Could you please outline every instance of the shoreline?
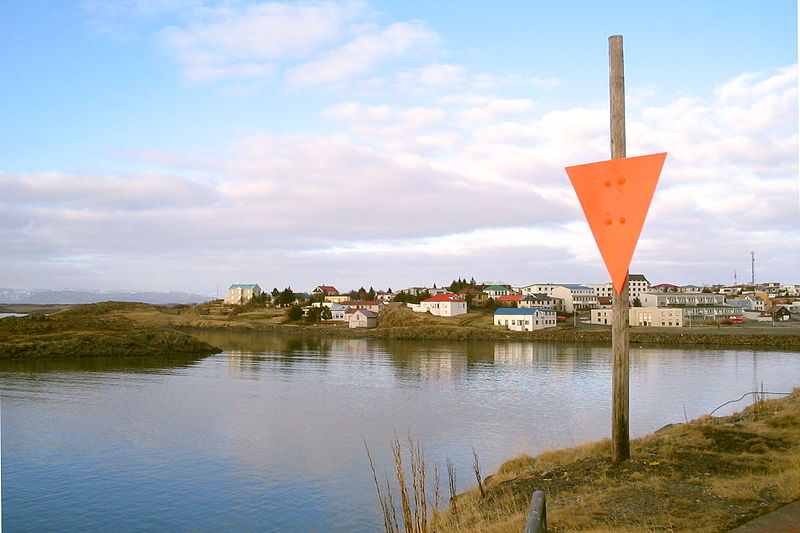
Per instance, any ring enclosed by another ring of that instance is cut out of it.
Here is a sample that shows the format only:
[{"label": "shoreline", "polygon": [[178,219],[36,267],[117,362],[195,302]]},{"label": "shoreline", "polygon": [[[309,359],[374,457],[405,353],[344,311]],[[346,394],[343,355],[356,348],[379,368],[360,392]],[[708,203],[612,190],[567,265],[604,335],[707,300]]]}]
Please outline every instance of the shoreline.
[{"label": "shoreline", "polygon": [[531,496],[536,489],[546,493],[549,530],[558,531],[597,531],[620,532],[660,530],[723,533],[800,499],[800,387],[784,397],[770,400],[755,395],[754,403],[731,415],[716,418],[706,415],[685,423],[667,425],[647,435],[631,440],[631,458],[621,463],[612,462],[610,439],[545,452],[535,457],[524,455],[506,461],[478,487],[456,495],[455,504],[437,514],[437,531],[471,533],[522,531],[524,526]]},{"label": "shoreline", "polygon": [[[459,340],[559,342],[598,344],[611,344],[611,331],[599,330],[561,329],[567,327],[559,326],[555,331],[543,330],[531,332],[496,331],[456,326],[406,326],[368,329],[346,329],[336,326],[294,325],[248,325],[240,324],[204,326],[178,324],[175,329],[189,333],[193,331],[248,332],[259,332],[283,335],[307,335],[327,337],[402,340]],[[669,332],[630,330],[630,342],[632,346],[739,347],[770,349],[781,349],[800,352],[800,333],[781,332],[775,334],[756,332],[737,332],[715,333],[715,328],[697,328],[692,331]]]}]

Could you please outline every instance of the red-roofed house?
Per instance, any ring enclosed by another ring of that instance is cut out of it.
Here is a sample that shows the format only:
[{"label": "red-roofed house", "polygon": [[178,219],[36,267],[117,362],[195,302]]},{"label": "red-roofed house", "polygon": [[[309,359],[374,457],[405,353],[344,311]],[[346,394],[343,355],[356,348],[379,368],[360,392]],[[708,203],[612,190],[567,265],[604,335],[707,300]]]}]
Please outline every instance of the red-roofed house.
[{"label": "red-roofed house", "polygon": [[338,295],[339,293],[335,287],[322,285],[323,286],[318,286],[312,291],[312,295],[317,296],[321,296]]},{"label": "red-roofed house", "polygon": [[439,316],[455,316],[467,313],[467,306],[466,301],[457,295],[447,293],[437,295],[431,298],[421,301],[418,308],[414,308],[415,311],[424,312],[429,312],[434,315]]}]

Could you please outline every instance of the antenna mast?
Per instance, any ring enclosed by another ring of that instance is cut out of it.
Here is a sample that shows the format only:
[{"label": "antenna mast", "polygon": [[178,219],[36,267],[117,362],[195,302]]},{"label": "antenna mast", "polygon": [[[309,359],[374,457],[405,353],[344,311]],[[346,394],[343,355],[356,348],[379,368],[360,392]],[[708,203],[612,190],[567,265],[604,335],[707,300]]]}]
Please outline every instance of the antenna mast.
[{"label": "antenna mast", "polygon": [[753,251],[751,251],[751,284],[754,288],[755,286],[754,268],[755,260],[755,256]]}]

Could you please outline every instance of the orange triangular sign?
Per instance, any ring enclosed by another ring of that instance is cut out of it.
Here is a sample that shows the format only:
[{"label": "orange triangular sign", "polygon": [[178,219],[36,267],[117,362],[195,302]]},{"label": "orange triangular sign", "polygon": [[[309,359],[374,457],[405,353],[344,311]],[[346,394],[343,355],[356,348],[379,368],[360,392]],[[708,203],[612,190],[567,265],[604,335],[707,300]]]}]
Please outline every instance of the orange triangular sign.
[{"label": "orange triangular sign", "polygon": [[666,157],[666,152],[643,156],[617,159],[581,165],[566,167],[569,178],[576,192],[612,281],[615,291],[620,294],[626,279],[630,263],[639,237]]}]

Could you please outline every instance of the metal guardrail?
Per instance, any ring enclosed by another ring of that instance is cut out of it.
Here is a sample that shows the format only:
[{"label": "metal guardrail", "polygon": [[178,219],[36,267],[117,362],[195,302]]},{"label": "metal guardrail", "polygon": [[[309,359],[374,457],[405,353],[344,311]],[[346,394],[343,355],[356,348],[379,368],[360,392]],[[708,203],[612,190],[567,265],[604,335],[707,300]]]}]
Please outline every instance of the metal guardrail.
[{"label": "metal guardrail", "polygon": [[546,499],[544,491],[540,490],[536,490],[532,495],[525,528],[524,533],[546,533],[547,529],[546,510]]}]

